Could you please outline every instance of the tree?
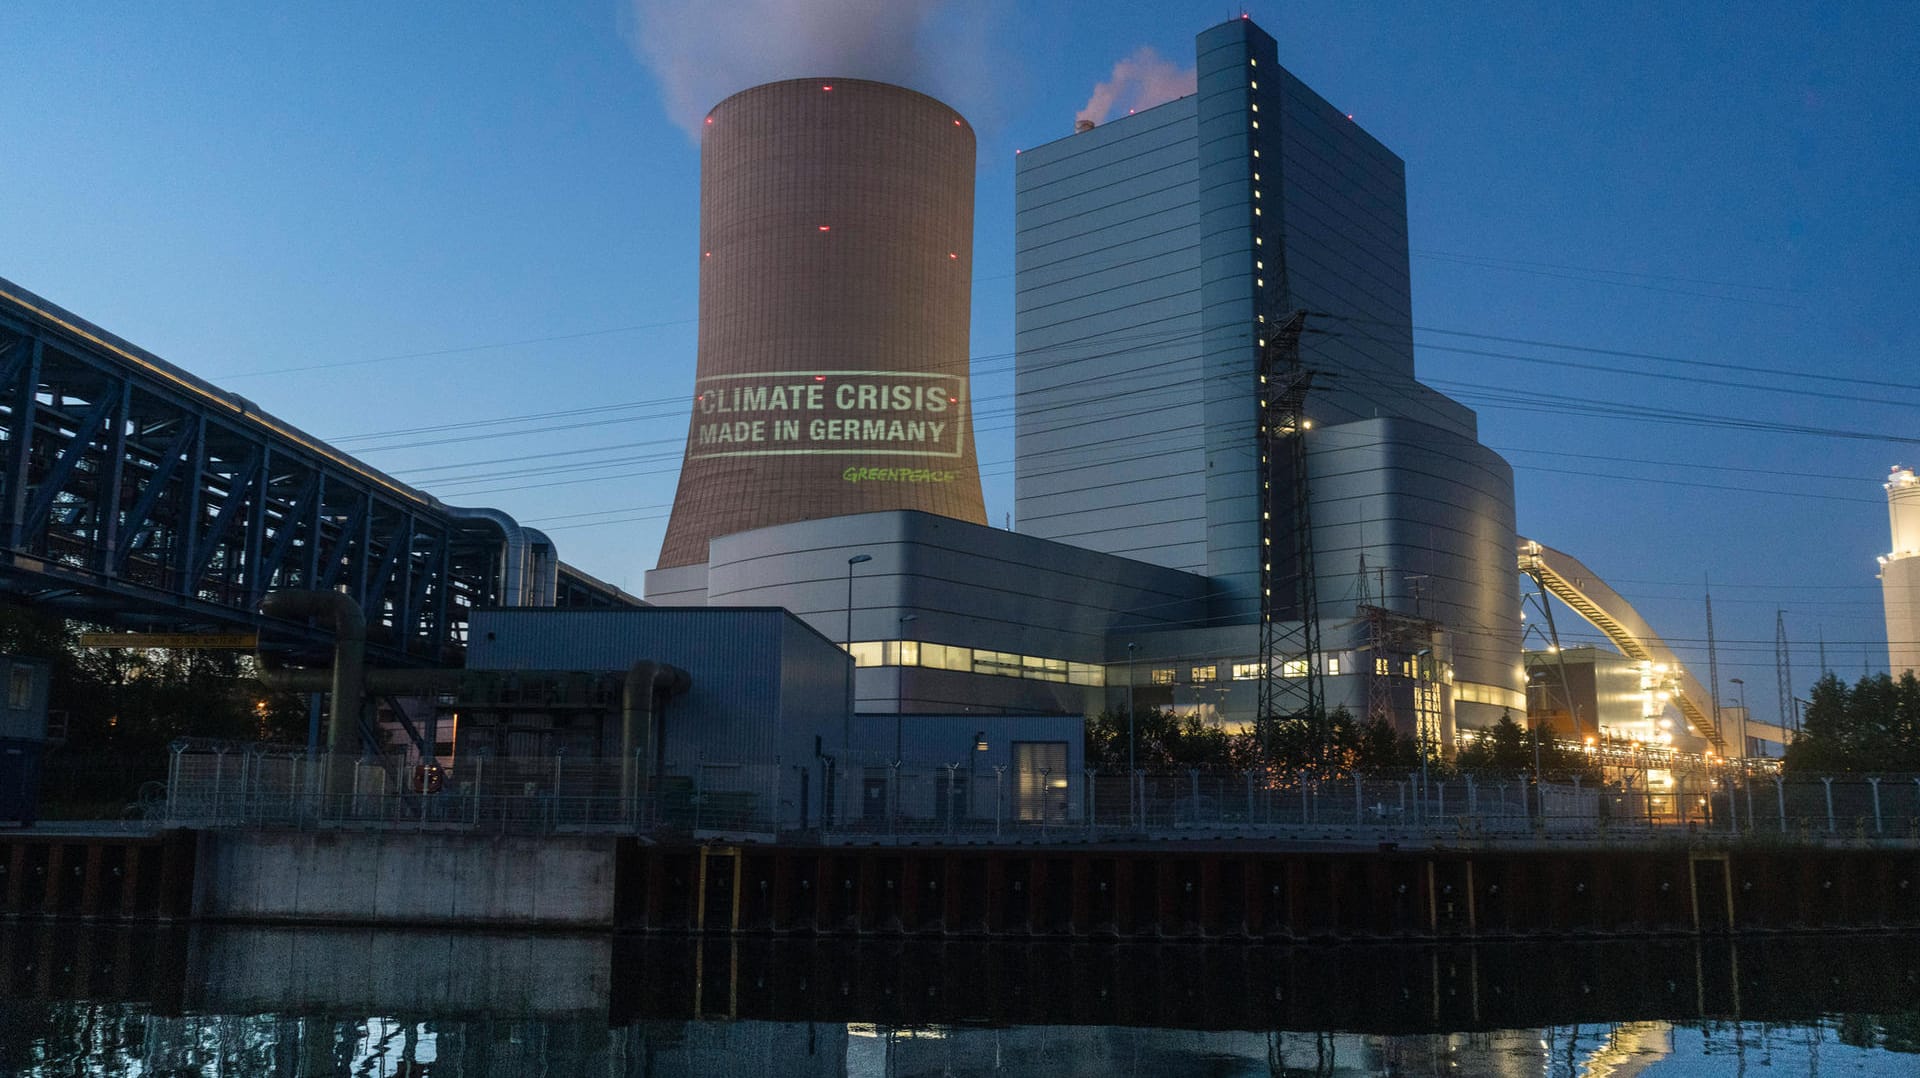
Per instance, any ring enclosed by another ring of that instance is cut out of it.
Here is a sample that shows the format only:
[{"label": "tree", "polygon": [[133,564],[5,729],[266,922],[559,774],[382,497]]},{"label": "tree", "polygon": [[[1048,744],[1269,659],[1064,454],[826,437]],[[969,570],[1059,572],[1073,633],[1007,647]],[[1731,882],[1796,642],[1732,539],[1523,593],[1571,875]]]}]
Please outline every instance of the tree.
[{"label": "tree", "polygon": [[[1193,715],[1183,716],[1167,708],[1149,707],[1141,711],[1133,728],[1135,766],[1144,771],[1183,771],[1195,768],[1210,770],[1238,770],[1257,765],[1257,754],[1251,735],[1228,732]],[[1089,720],[1086,727],[1086,756],[1089,766],[1108,771],[1124,771],[1128,764],[1128,723],[1126,710],[1108,710]]]},{"label": "tree", "polygon": [[1920,680],[1909,670],[1896,680],[1886,673],[1864,676],[1850,689],[1830,671],[1814,684],[1799,734],[1785,752],[1784,770],[1806,774],[1827,774],[1844,772],[1920,770]]},{"label": "tree", "polygon": [[45,756],[41,799],[60,811],[119,811],[145,780],[165,777],[169,744],[183,735],[250,741],[305,741],[306,707],[297,695],[268,693],[254,678],[252,656],[231,651],[95,649],[78,645],[81,626],[27,606],[0,603],[0,652],[40,659],[50,665],[49,709],[65,716],[65,740]]},{"label": "tree", "polygon": [[1600,770],[1591,759],[1577,749],[1570,749],[1545,736],[1537,729],[1529,730],[1520,726],[1509,711],[1504,711],[1500,720],[1457,754],[1454,765],[1462,772],[1493,775],[1533,774],[1537,756],[1541,779],[1566,782],[1577,776],[1585,780],[1598,780]]},{"label": "tree", "polygon": [[1420,745],[1415,738],[1403,734],[1391,723],[1381,718],[1376,718],[1357,729],[1354,769],[1360,772],[1382,774],[1403,774],[1419,769],[1422,763]]}]

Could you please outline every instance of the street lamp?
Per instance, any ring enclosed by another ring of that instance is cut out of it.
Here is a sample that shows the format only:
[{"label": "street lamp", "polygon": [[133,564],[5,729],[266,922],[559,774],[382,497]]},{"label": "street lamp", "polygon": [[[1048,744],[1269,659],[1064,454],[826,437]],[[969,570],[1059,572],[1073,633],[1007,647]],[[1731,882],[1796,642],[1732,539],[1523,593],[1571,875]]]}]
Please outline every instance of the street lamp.
[{"label": "street lamp", "polygon": [[903,657],[897,651],[903,649],[905,624],[917,620],[917,615],[909,613],[898,617],[899,627],[894,645],[897,650],[896,657],[896,749],[894,759],[896,766],[900,763],[903,757],[902,748],[902,706],[900,698],[901,681],[904,675]]},{"label": "street lamp", "polygon": [[845,686],[846,710],[843,722],[842,752],[835,768],[846,765],[850,751],[851,731],[851,717],[855,707],[855,687],[854,670],[855,662],[851,650],[851,626],[853,566],[873,560],[870,554],[856,554],[847,559],[847,585],[846,628],[844,643],[849,659]]},{"label": "street lamp", "polygon": [[851,614],[853,602],[853,566],[872,561],[872,555],[862,553],[847,558],[847,579],[846,630],[844,641],[850,653],[851,639]]},{"label": "street lamp", "polygon": [[1128,713],[1128,770],[1130,777],[1135,769],[1135,742],[1134,661],[1136,644],[1130,641],[1127,645],[1128,659],[1127,707]]}]

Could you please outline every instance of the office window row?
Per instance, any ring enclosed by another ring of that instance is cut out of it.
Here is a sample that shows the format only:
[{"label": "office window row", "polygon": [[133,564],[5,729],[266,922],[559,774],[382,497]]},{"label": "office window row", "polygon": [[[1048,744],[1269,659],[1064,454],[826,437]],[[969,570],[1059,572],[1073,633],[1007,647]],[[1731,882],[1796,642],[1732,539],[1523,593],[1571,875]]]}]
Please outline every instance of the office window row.
[{"label": "office window row", "polygon": [[960,646],[908,640],[855,642],[848,647],[857,667],[915,667],[1090,686],[1105,685],[1105,669],[1102,665]]}]

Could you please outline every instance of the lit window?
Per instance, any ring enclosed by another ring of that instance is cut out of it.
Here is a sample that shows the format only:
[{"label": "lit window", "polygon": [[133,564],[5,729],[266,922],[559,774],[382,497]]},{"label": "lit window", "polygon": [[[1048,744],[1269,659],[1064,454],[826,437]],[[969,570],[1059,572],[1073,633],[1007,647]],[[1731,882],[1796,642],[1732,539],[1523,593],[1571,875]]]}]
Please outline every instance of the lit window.
[{"label": "lit window", "polygon": [[972,648],[919,642],[920,666],[929,668],[958,671],[971,671],[973,664]]},{"label": "lit window", "polygon": [[1338,676],[1341,672],[1341,664],[1338,656],[1327,656],[1325,659],[1325,673],[1329,676]]},{"label": "lit window", "polygon": [[1012,653],[1004,653],[975,649],[973,656],[973,672],[977,673],[1016,677],[1020,677],[1022,656]]},{"label": "lit window", "polygon": [[1257,662],[1251,663],[1235,663],[1232,667],[1232,679],[1237,680],[1252,680],[1264,677],[1266,664]]},{"label": "lit window", "polygon": [[1068,664],[1068,680],[1070,684],[1093,686],[1101,686],[1106,683],[1105,668],[1099,665],[1074,662]]},{"label": "lit window", "polygon": [[1250,105],[1251,111],[1256,112],[1258,111],[1258,107],[1257,103],[1255,103]]},{"label": "lit window", "polygon": [[1175,671],[1171,669],[1153,669],[1151,673],[1151,682],[1156,685],[1172,685],[1175,680]]},{"label": "lit window", "polygon": [[1257,129],[1259,128],[1259,124],[1257,120],[1252,121],[1252,128]]},{"label": "lit window", "polygon": [[905,666],[916,666],[920,665],[919,651],[921,642],[915,641],[897,641],[894,646],[894,665]]},{"label": "lit window", "polygon": [[1192,667],[1191,672],[1191,680],[1196,683],[1209,682],[1216,680],[1216,667],[1212,665]]},{"label": "lit window", "polygon": [[1376,657],[1375,662],[1375,674],[1383,676],[1390,674],[1389,661],[1384,657]]},{"label": "lit window", "polygon": [[1253,149],[1253,157],[1257,159],[1260,157],[1260,151],[1257,149]]},{"label": "lit window", "polygon": [[857,667],[877,667],[883,664],[884,647],[882,642],[873,641],[869,642],[854,642],[847,649],[852,656]]},{"label": "lit window", "polygon": [[29,667],[15,666],[9,672],[9,707],[16,710],[23,710],[32,706],[33,673]]},{"label": "lit window", "polygon": [[1307,659],[1289,659],[1280,664],[1280,677],[1307,677]]},{"label": "lit window", "polygon": [[1032,656],[1022,656],[1022,675],[1029,679],[1057,682],[1066,682],[1068,678],[1068,665],[1065,660],[1044,658]]},{"label": "lit window", "polygon": [[1257,81],[1250,81],[1250,88],[1257,89],[1258,85]]}]

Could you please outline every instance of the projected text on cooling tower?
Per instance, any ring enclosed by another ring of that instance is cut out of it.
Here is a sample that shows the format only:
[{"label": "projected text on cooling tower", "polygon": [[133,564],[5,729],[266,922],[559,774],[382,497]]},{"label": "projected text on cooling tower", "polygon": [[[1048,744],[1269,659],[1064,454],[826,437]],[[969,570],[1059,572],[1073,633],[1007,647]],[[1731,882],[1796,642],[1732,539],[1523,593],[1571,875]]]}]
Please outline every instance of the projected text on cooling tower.
[{"label": "projected text on cooling tower", "polygon": [[700,379],[687,458],[782,455],[880,455],[953,458],[963,455],[965,426],[962,413],[963,380],[950,375],[922,372],[844,370],[836,371],[783,371],[714,376]]}]

